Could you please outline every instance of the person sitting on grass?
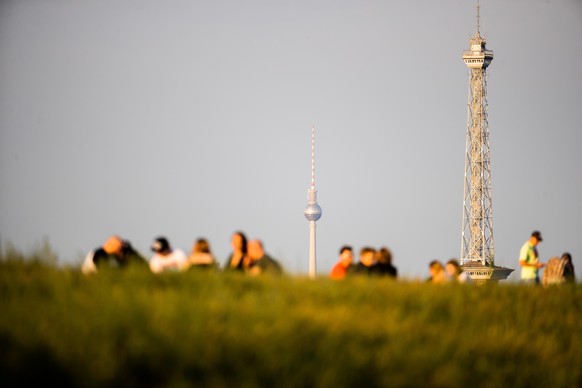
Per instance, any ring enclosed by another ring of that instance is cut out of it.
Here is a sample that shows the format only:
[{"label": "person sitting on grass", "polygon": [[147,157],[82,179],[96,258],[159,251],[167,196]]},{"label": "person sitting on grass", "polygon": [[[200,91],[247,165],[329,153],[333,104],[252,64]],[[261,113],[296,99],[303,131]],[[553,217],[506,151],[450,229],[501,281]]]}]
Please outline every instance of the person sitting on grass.
[{"label": "person sitting on grass", "polygon": [[392,263],[392,254],[390,250],[386,247],[381,247],[376,253],[376,266],[378,274],[382,276],[386,276],[394,279],[397,278],[397,269]]},{"label": "person sitting on grass", "polygon": [[97,273],[99,268],[112,267],[124,268],[132,265],[146,266],[147,262],[143,256],[136,251],[128,240],[123,240],[119,235],[112,235],[107,239],[103,245],[89,252],[86,256],[81,269],[84,274]]},{"label": "person sitting on grass", "polygon": [[442,263],[438,260],[434,260],[429,263],[429,272],[430,276],[427,280],[427,282],[438,284],[450,282],[451,280],[450,276],[447,273]]},{"label": "person sitting on grass", "polygon": [[457,260],[453,258],[446,262],[446,271],[449,276],[454,280],[460,283],[473,283],[472,279],[469,277],[468,273],[462,270]]},{"label": "person sitting on grass", "polygon": [[336,264],[332,268],[330,275],[331,279],[339,280],[344,279],[348,271],[353,265],[353,251],[351,246],[345,245],[340,248],[339,255],[340,253],[339,259]]},{"label": "person sitting on grass", "polygon": [[378,275],[375,256],[376,256],[376,250],[371,247],[365,247],[360,250],[359,261],[358,263],[349,269],[348,274],[351,275]]},{"label": "person sitting on grass", "polygon": [[235,231],[231,237],[231,241],[232,251],[223,267],[223,271],[228,272],[234,271],[237,272],[244,272],[249,268],[247,268],[250,261],[248,257],[248,244],[246,235],[241,231]]},{"label": "person sitting on grass", "polygon": [[193,268],[217,269],[217,262],[212,254],[210,249],[210,245],[207,240],[203,238],[200,238],[196,240],[191,252],[181,270],[187,270]]},{"label": "person sitting on grass", "polygon": [[262,242],[256,239],[248,242],[248,254],[250,259],[250,263],[247,271],[251,275],[255,276],[265,274],[281,275],[284,271],[278,261],[272,258],[272,257],[265,253]]},{"label": "person sitting on grass", "polygon": [[178,271],[183,268],[187,259],[185,253],[180,249],[173,249],[170,245],[168,240],[164,237],[159,237],[154,240],[151,249],[154,253],[149,262],[150,269],[154,273],[159,273],[169,271]]},{"label": "person sitting on grass", "polygon": [[570,253],[566,252],[559,258],[555,256],[549,259],[544,270],[542,280],[542,285],[545,286],[575,282],[575,274]]}]

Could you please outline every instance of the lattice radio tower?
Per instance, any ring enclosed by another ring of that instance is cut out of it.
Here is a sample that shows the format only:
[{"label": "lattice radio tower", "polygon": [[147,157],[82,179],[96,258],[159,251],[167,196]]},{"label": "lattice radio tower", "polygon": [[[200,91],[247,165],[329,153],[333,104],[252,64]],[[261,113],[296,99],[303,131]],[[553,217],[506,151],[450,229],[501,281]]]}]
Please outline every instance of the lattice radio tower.
[{"label": "lattice radio tower", "polygon": [[486,70],[493,60],[493,52],[486,49],[486,40],[480,36],[480,4],[477,0],[477,30],[475,35],[469,39],[470,49],[463,52],[463,60],[470,70],[466,143],[461,253],[460,262],[461,266],[476,283],[496,282],[507,278],[514,270],[509,268],[494,266],[494,250],[492,216],[491,172],[490,165],[490,142],[489,137],[487,87]]},{"label": "lattice radio tower", "polygon": [[466,140],[464,190],[463,211],[461,255],[460,261],[461,265],[478,262],[486,266],[494,266],[494,252],[492,214],[491,178],[490,161],[490,148],[488,118],[487,83],[486,70],[493,60],[493,52],[486,49],[486,40],[480,36],[480,5],[477,1],[477,30],[475,35],[469,39],[470,49],[463,52],[463,60],[470,70]]}]

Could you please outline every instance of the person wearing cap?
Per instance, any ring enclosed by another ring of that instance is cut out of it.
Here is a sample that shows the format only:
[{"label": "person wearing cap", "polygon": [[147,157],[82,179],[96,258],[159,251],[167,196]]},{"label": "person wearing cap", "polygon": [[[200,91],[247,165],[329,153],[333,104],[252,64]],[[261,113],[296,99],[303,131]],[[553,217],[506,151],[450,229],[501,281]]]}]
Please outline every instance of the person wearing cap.
[{"label": "person wearing cap", "polygon": [[96,273],[98,271],[98,267],[102,267],[106,266],[111,267],[118,267],[123,268],[128,266],[131,264],[139,264],[141,265],[148,264],[144,257],[139,254],[132,246],[129,241],[123,239],[117,235],[112,235],[107,239],[103,245],[89,252],[86,256],[81,269],[84,274]]},{"label": "person wearing cap", "polygon": [[544,267],[544,263],[540,262],[537,249],[537,245],[543,240],[540,232],[536,230],[532,233],[530,237],[523,245],[520,250],[519,259],[519,263],[521,267],[521,282],[529,284],[540,284],[539,275],[539,269]]},{"label": "person wearing cap", "polygon": [[151,249],[154,253],[149,262],[150,269],[154,273],[159,273],[167,271],[179,271],[183,269],[187,262],[187,258],[184,252],[180,249],[176,248],[172,248],[166,237],[157,237],[151,245]]}]

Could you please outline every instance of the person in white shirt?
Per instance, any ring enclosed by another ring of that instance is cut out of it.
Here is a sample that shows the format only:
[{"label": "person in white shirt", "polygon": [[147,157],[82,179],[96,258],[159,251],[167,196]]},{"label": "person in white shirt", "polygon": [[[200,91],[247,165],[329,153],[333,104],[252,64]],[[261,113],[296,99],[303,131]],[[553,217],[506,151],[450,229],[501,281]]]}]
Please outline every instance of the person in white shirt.
[{"label": "person in white shirt", "polygon": [[184,266],[187,260],[185,253],[181,250],[176,248],[172,249],[166,237],[159,237],[154,240],[151,249],[154,253],[154,254],[149,261],[150,270],[154,273],[159,273],[167,271],[180,271]]}]

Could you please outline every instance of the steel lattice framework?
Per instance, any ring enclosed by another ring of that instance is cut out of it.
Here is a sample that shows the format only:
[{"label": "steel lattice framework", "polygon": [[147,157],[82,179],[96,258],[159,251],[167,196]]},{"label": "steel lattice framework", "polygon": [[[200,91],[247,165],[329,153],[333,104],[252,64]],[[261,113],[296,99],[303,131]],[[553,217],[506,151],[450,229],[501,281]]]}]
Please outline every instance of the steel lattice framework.
[{"label": "steel lattice framework", "polygon": [[491,173],[490,168],[490,145],[489,138],[486,69],[493,59],[493,52],[485,48],[486,41],[480,35],[478,26],[476,34],[469,39],[470,49],[463,52],[463,60],[470,70],[466,143],[463,210],[461,254],[460,265],[478,261],[483,265],[494,266],[494,251],[492,217]]}]

